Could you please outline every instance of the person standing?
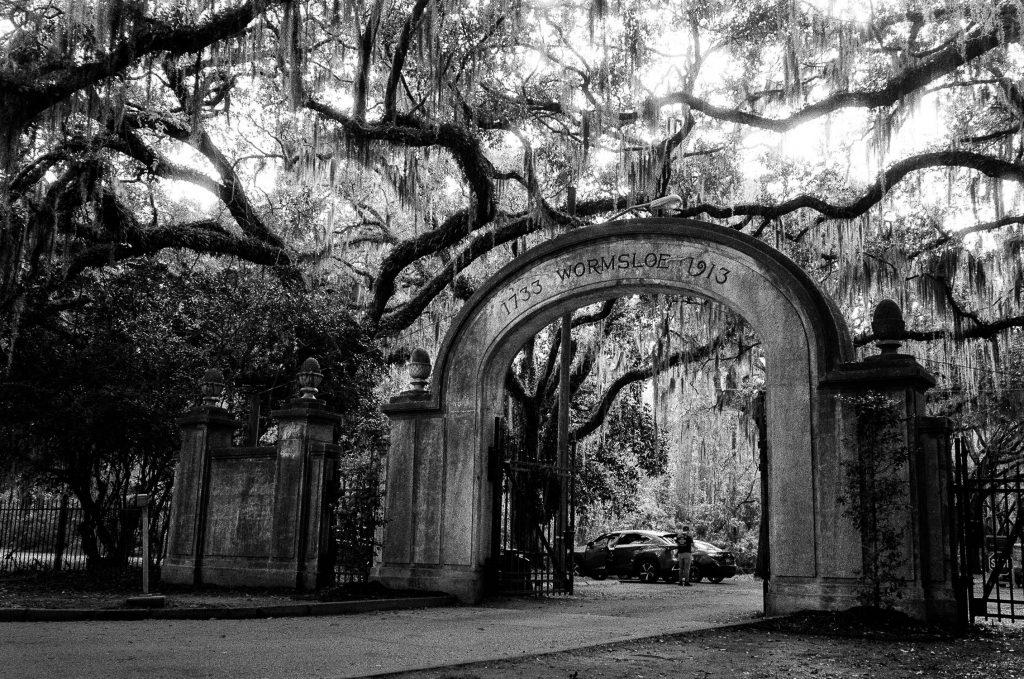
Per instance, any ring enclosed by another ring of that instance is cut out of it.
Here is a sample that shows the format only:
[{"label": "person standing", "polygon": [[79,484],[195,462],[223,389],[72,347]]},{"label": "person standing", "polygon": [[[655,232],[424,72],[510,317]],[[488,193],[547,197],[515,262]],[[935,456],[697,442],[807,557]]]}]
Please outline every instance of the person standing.
[{"label": "person standing", "polygon": [[693,540],[690,527],[688,525],[684,525],[681,530],[677,532],[676,538],[677,550],[677,558],[679,569],[679,579],[678,581],[680,586],[691,586],[690,579],[690,573],[692,561],[692,554]]}]

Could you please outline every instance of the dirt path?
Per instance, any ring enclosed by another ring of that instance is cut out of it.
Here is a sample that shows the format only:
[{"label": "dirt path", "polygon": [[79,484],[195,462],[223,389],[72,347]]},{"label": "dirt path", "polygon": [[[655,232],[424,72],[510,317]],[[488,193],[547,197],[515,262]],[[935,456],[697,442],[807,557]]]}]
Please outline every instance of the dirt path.
[{"label": "dirt path", "polygon": [[885,679],[917,679],[921,677],[943,679],[1012,679],[1024,677],[1024,628],[984,628],[965,638],[945,641],[913,642],[876,641],[783,633],[746,628],[700,631],[650,640],[626,642],[595,648],[438,670],[385,675],[405,679],[502,679],[506,678],[571,679],[634,678],[739,679],[846,679],[854,677]]}]

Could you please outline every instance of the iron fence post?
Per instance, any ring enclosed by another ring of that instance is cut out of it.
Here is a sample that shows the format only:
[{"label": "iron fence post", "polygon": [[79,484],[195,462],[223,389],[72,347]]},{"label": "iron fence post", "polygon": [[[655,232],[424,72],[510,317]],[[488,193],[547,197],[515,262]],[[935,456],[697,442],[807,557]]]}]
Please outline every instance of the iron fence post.
[{"label": "iron fence post", "polygon": [[58,572],[62,569],[63,560],[66,545],[69,499],[67,494],[62,494],[60,502],[54,551],[53,571]]}]

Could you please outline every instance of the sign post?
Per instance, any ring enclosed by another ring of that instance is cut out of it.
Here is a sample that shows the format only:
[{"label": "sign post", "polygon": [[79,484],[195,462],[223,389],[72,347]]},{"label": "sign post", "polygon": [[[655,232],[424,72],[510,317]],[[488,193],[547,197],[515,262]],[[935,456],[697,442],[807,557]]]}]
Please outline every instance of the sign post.
[{"label": "sign post", "polygon": [[130,507],[136,508],[141,510],[142,552],[142,586],[143,594],[149,595],[149,513],[148,509],[149,501],[149,496],[146,494],[136,494],[129,497],[128,503]]}]

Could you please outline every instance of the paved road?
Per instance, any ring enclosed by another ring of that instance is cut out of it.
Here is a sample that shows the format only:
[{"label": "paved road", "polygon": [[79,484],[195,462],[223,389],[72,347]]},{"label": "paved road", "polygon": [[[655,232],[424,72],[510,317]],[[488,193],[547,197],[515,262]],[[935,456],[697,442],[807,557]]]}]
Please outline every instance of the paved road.
[{"label": "paved road", "polygon": [[762,610],[761,585],[746,576],[714,585],[703,583],[687,588],[661,583],[648,585],[632,582],[578,580],[574,597],[497,600],[482,606],[371,613],[337,617],[223,621],[162,621],[50,623],[0,623],[0,675],[5,679],[49,677],[142,677],[291,678],[360,676],[524,655],[701,628],[753,618]]}]

